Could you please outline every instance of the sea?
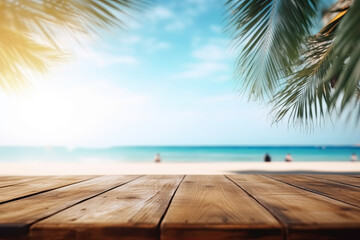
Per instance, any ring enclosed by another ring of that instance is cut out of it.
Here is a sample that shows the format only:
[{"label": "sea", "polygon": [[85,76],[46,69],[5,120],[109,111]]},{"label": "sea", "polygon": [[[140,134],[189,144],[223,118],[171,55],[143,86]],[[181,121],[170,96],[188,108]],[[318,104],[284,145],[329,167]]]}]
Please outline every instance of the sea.
[{"label": "sea", "polygon": [[0,162],[25,162],[29,161],[64,162],[104,162],[108,161],[117,162],[152,162],[156,154],[160,154],[161,158],[163,162],[261,162],[267,152],[271,157],[272,161],[279,162],[284,161],[285,155],[289,153],[293,156],[293,161],[300,162],[309,162],[318,161],[322,162],[331,161],[341,161],[345,162],[350,161],[351,154],[356,153],[359,157],[360,153],[360,146],[143,146],[96,148],[74,148],[72,149],[64,147],[29,147],[7,146],[0,146]]}]

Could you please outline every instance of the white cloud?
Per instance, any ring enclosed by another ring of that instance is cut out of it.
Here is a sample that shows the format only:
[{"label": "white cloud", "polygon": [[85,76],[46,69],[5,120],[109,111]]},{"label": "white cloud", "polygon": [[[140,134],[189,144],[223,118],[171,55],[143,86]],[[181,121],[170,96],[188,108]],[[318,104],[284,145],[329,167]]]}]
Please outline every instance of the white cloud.
[{"label": "white cloud", "polygon": [[185,1],[171,1],[165,5],[155,5],[153,8],[149,9],[146,15],[146,19],[154,24],[165,24],[160,27],[167,31],[176,31],[184,29],[189,25],[193,24],[193,18],[205,12],[209,9],[209,0],[187,0]]},{"label": "white cloud", "polygon": [[184,29],[193,23],[193,18],[197,16],[202,13],[206,12],[209,8],[208,4],[208,0],[189,0],[185,1],[174,1],[167,4],[166,6],[162,5],[157,5],[147,11],[146,19],[154,24],[163,23],[163,29],[167,31],[175,31]]},{"label": "white cloud", "polygon": [[185,28],[187,24],[183,21],[177,20],[173,22],[168,24],[165,26],[165,30],[170,31],[174,31],[181,30]]},{"label": "white cloud", "polygon": [[175,75],[175,78],[179,78],[196,79],[203,78],[212,77],[216,74],[220,73],[224,71],[228,71],[229,69],[228,65],[222,63],[210,62],[200,62],[202,63],[198,63],[190,64],[186,66],[187,70]]},{"label": "white cloud", "polygon": [[124,36],[119,40],[124,44],[131,45],[139,43],[143,40],[142,39],[141,37],[136,35],[133,35],[131,36],[126,37]]},{"label": "white cloud", "polygon": [[185,11],[186,15],[191,16],[196,16],[207,11],[209,8],[209,0],[188,0],[184,3],[188,6],[186,10]]},{"label": "white cloud", "polygon": [[197,37],[193,40],[197,43],[193,44],[194,50],[190,53],[196,62],[191,64],[184,64],[185,70],[175,75],[175,78],[189,78],[193,79],[200,78],[211,78],[211,81],[220,82],[227,80],[230,73],[230,69],[229,62],[232,58],[231,54],[227,48],[227,39],[218,39],[218,38],[206,40],[206,42],[201,38]]},{"label": "white cloud", "polygon": [[129,29],[133,29],[131,30],[138,29],[142,29],[143,27],[143,22],[133,18],[130,17],[123,21],[126,23],[126,27]]},{"label": "white cloud", "polygon": [[167,42],[163,41],[159,41],[158,39],[154,38],[150,38],[144,41],[143,40],[144,45],[146,48],[147,52],[151,52],[149,53],[155,52],[159,50],[165,50],[171,48],[171,44]]},{"label": "white cloud", "polygon": [[208,40],[208,44],[216,44],[224,47],[225,49],[229,44],[230,40],[226,38],[209,38]]},{"label": "white cloud", "polygon": [[112,55],[110,54],[97,52],[93,50],[89,49],[79,49],[76,53],[76,57],[81,61],[88,61],[97,66],[98,67],[105,67],[116,64],[119,64],[134,65],[138,63],[138,59],[133,56],[127,55]]},{"label": "white cloud", "polygon": [[151,20],[152,21],[156,22],[160,20],[164,20],[173,18],[174,17],[174,13],[168,8],[161,6],[157,6],[149,10],[149,15],[148,13],[147,18]]},{"label": "white cloud", "polygon": [[226,47],[226,46],[221,45],[217,44],[208,44],[196,49],[192,52],[193,57],[194,57],[199,60],[208,61],[220,61],[225,60],[230,58],[230,55]]},{"label": "white cloud", "polygon": [[210,27],[209,27],[211,31],[212,31],[217,34],[219,34],[223,33],[223,30],[221,26],[217,25],[210,25]]}]

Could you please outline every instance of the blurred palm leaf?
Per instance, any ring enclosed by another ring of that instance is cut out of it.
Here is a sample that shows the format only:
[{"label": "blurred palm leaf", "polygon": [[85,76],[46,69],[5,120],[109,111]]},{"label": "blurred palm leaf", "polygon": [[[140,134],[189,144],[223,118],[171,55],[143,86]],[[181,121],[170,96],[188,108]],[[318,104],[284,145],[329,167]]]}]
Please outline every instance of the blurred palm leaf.
[{"label": "blurred palm leaf", "polygon": [[289,77],[283,87],[277,92],[272,101],[274,103],[274,107],[273,111],[275,115],[274,121],[277,122],[281,120],[287,115],[289,116],[289,120],[293,122],[307,125],[312,123],[313,120],[317,120],[317,117],[322,117],[327,114],[330,103],[330,85],[322,81],[330,67],[330,63],[333,52],[331,47],[332,43],[333,35],[326,36],[323,35],[319,36],[314,36],[308,40],[307,49],[302,58],[298,63],[298,69],[300,69]]},{"label": "blurred palm leaf", "polygon": [[360,5],[360,0],[355,0],[351,6],[348,13],[344,17],[339,26],[334,43],[334,55],[331,67],[324,81],[330,81],[336,76],[336,84],[334,84],[335,91],[331,100],[334,105],[340,100],[340,113],[349,106],[355,110],[356,106],[359,110],[353,112],[359,112],[360,108],[359,103],[356,99],[360,83]]},{"label": "blurred palm leaf", "polygon": [[343,7],[338,13],[327,25],[323,27],[317,35],[309,37],[298,62],[294,66],[297,71],[289,76],[284,87],[279,90],[273,99],[275,116],[274,121],[277,122],[284,118],[287,114],[292,122],[298,122],[305,125],[313,123],[314,120],[320,120],[335,107],[335,102],[331,101],[331,86],[334,86],[336,79],[334,77],[327,81],[324,80],[331,66],[335,55],[333,50],[334,44],[334,40],[338,26],[348,9]]},{"label": "blurred palm leaf", "polygon": [[235,76],[237,79],[246,78],[243,82],[243,90],[249,90],[250,96],[256,99],[263,98],[265,94],[271,96],[276,88],[280,80],[290,72],[293,64],[298,58],[301,45],[309,34],[309,32],[313,24],[313,20],[316,16],[318,0],[291,1],[287,0],[228,0],[226,3],[230,13],[229,20],[229,25],[233,35],[235,48],[239,48],[241,52],[236,64],[237,66]]},{"label": "blurred palm leaf", "polygon": [[78,39],[79,34],[91,35],[100,33],[102,29],[110,28],[114,26],[123,27],[124,23],[123,17],[127,16],[133,10],[137,10],[144,6],[145,0],[109,0],[105,1],[89,0],[2,0],[0,3],[0,64],[0,87],[7,89],[11,89],[16,90],[28,84],[26,73],[28,69],[45,72],[51,63],[64,59],[64,51],[59,36],[65,33],[67,37]]},{"label": "blurred palm leaf", "polygon": [[[233,29],[235,43],[237,48],[242,48],[237,64],[235,77],[244,81],[244,89],[249,91],[250,96],[261,97],[264,92],[270,93],[270,101],[274,106],[274,122],[277,122],[288,116],[290,122],[305,124],[313,123],[314,120],[323,120],[325,115],[329,114],[339,107],[339,99],[341,102],[339,111],[340,115],[349,106],[353,109],[357,107],[358,118],[360,118],[359,95],[360,89],[360,21],[360,0],[350,1],[339,0],[330,11],[337,14],[315,36],[309,36],[309,30],[316,14],[317,5],[319,1],[281,1],[261,1],[255,0],[249,1],[229,0],[227,4],[232,12],[230,19],[230,25]],[[282,8],[283,3],[287,3],[287,8]]]}]

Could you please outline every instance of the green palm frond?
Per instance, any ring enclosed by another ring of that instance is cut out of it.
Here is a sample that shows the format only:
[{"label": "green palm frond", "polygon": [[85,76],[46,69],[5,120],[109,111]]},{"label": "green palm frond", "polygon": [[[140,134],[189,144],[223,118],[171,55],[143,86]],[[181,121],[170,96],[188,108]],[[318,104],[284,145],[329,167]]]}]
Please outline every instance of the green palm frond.
[{"label": "green palm frond", "polygon": [[228,0],[226,4],[230,12],[229,21],[229,27],[232,33],[234,40],[234,46],[241,50],[239,58],[237,60],[235,78],[243,82],[242,89],[250,91],[250,96],[256,99],[263,98],[265,94],[271,96],[282,78],[291,72],[291,68],[293,63],[298,60],[300,48],[309,32],[313,24],[313,20],[316,16],[318,0],[291,1],[287,0]]},{"label": "green palm frond", "polygon": [[273,99],[274,106],[273,111],[275,115],[274,122],[278,122],[288,115],[290,121],[294,123],[299,123],[303,125],[308,125],[312,124],[314,120],[319,120],[328,113],[330,103],[331,87],[328,83],[323,81],[323,80],[330,68],[331,57],[333,53],[332,46],[334,35],[322,35],[310,37],[308,41],[307,48],[298,64],[298,71],[288,77],[284,87],[279,90]]},{"label": "green palm frond", "polygon": [[360,4],[360,0],[355,0],[350,7],[348,12],[344,17],[339,26],[334,43],[334,53],[331,68],[326,77],[326,81],[330,81],[335,78],[336,80],[336,84],[334,84],[335,90],[331,100],[334,103],[341,101],[340,110],[340,114],[348,105],[357,104],[353,107],[359,107],[357,102],[353,100],[356,96],[360,81]]},{"label": "green palm frond", "polygon": [[17,90],[29,83],[26,74],[27,70],[33,70],[41,72],[46,71],[51,64],[64,58],[64,50],[59,37],[65,35],[66,37],[78,40],[79,34],[91,35],[94,34],[100,34],[102,29],[107,29],[114,26],[121,27],[125,26],[124,19],[134,10],[138,10],[146,4],[146,0],[109,0],[105,1],[87,0],[2,0],[0,3],[0,30],[2,34],[0,36],[0,87],[7,89]]},{"label": "green palm frond", "polygon": [[[360,101],[360,83],[359,83],[356,90],[356,95],[355,102],[359,103]],[[352,111],[351,112],[352,115],[354,111],[356,116],[355,118],[356,120],[360,119],[360,107],[358,103],[357,110],[356,109],[356,108]],[[359,120],[357,123],[359,124]],[[357,111],[357,115],[356,113]]]},{"label": "green palm frond", "polygon": [[275,117],[273,122],[278,122],[288,115],[289,121],[302,124],[308,125],[312,124],[314,120],[322,120],[325,115],[331,112],[332,109],[335,108],[335,102],[331,102],[331,89],[334,85],[336,80],[335,78],[328,80],[325,79],[330,68],[335,55],[333,50],[336,33],[339,24],[346,13],[348,8],[342,8],[338,13],[328,24],[321,29],[319,33],[314,36],[309,37],[299,60],[294,66],[294,69],[300,69],[288,77],[285,86],[279,90],[272,100],[274,104],[273,110]]},{"label": "green palm frond", "polygon": [[263,98],[264,93],[270,95],[270,101],[274,106],[273,111],[275,123],[288,116],[289,122],[308,125],[317,120],[324,120],[324,115],[331,115],[334,110],[340,114],[349,107],[358,108],[358,118],[360,118],[359,90],[360,82],[360,14],[360,0],[350,1],[338,1],[332,8],[332,14],[336,14],[315,36],[309,36],[309,30],[315,17],[318,1],[293,1],[271,0],[264,1],[256,0],[249,1],[229,0],[227,4],[231,12],[229,19],[232,28],[235,47],[241,49],[237,62],[235,78],[244,82],[241,90],[246,90],[256,99]]}]

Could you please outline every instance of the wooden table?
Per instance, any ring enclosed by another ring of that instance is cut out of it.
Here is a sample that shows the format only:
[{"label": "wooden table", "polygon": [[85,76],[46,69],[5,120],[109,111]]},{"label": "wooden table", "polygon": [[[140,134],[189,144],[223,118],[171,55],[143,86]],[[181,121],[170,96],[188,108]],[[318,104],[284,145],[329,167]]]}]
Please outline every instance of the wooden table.
[{"label": "wooden table", "polygon": [[6,176],[0,177],[0,239],[25,239],[38,240],[65,239],[104,240],[127,239],[184,239],[188,240],[197,239],[323,239],[360,239],[360,176],[330,175],[252,175],[170,176],[160,175],[128,176],[64,176],[34,177]]}]

